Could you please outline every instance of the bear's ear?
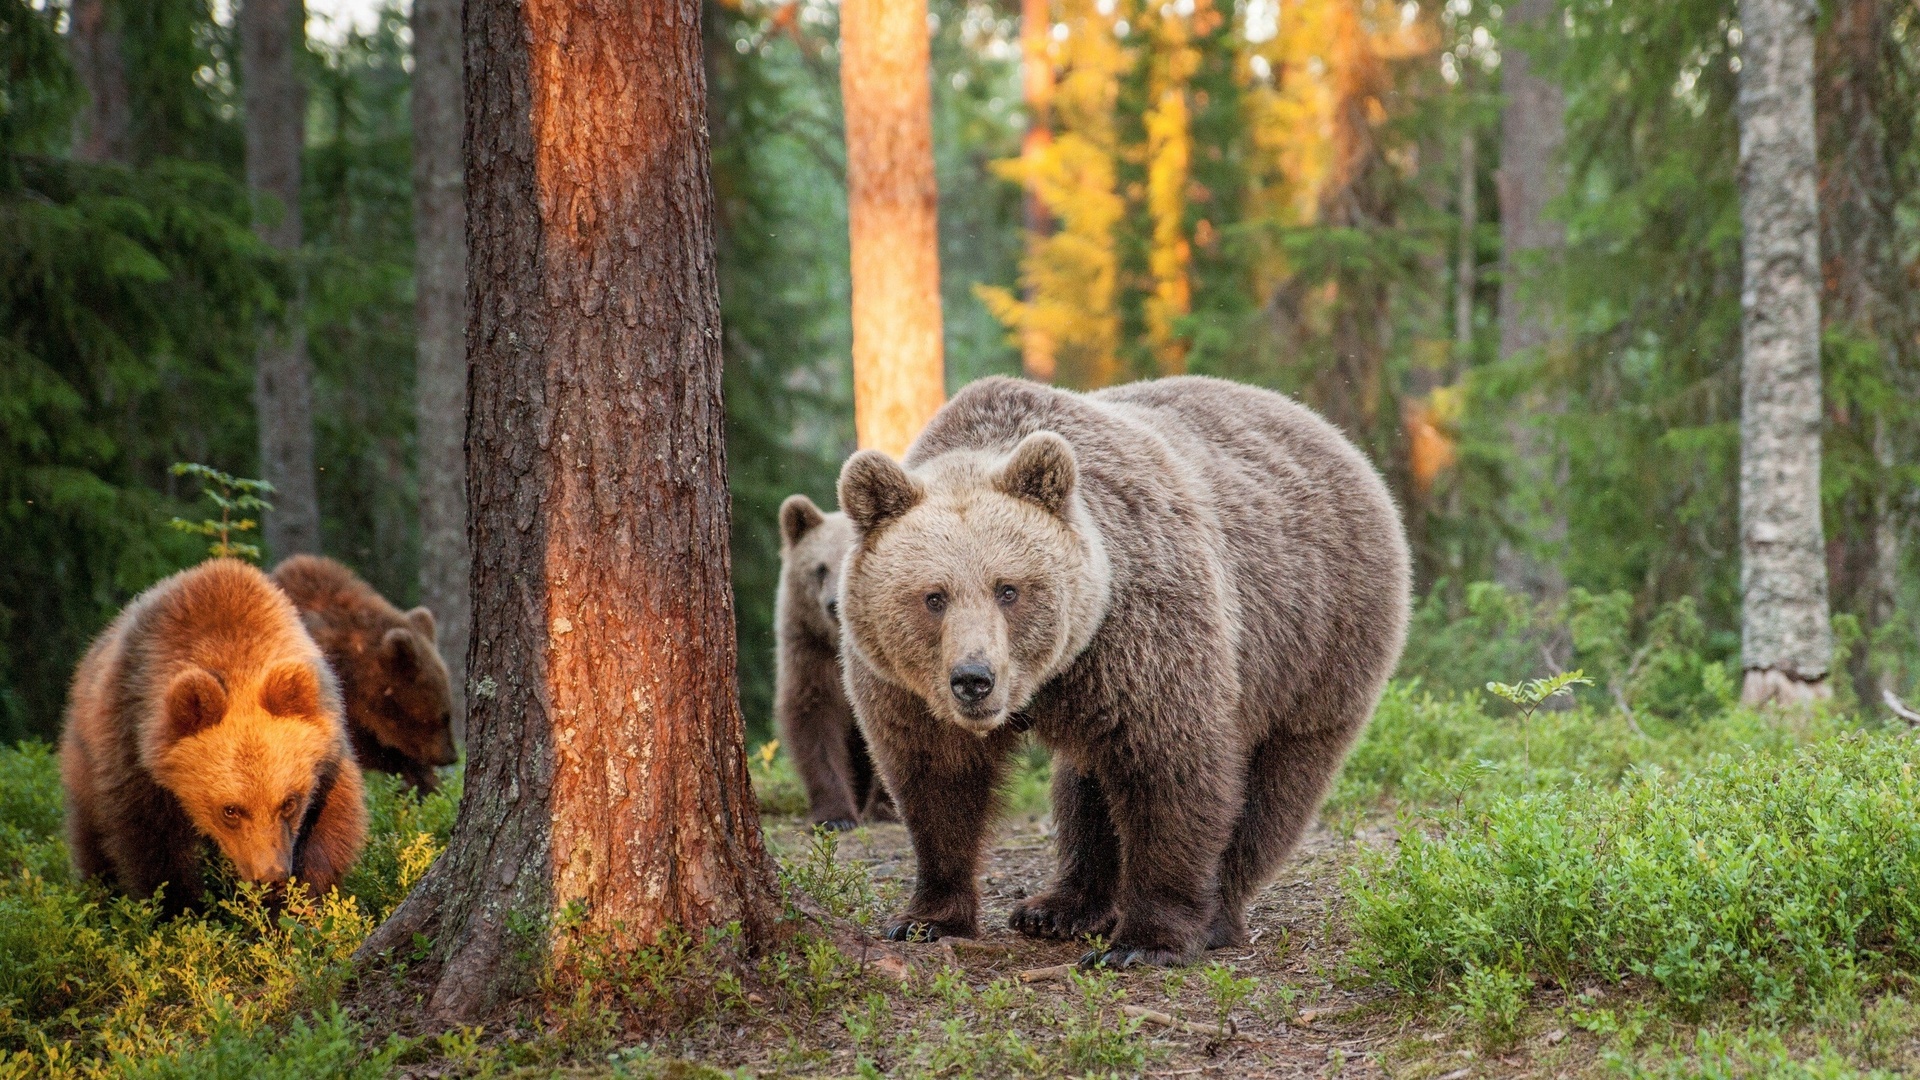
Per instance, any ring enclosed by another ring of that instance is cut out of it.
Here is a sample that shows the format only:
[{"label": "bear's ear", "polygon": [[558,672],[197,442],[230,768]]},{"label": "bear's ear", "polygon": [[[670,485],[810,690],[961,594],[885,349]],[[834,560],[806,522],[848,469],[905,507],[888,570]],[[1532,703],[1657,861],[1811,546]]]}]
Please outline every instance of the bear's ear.
[{"label": "bear's ear", "polygon": [[168,741],[178,741],[218,724],[226,711],[226,694],[220,682],[207,670],[196,666],[179,673],[169,685],[165,697],[165,730]]},{"label": "bear's ear", "polygon": [[321,714],[319,679],[312,666],[306,662],[288,661],[276,665],[269,670],[262,684],[260,695],[261,706],[272,715],[290,718],[319,718]]},{"label": "bear's ear", "polygon": [[1060,435],[1047,431],[1040,431],[1028,436],[1017,446],[996,480],[995,487],[1004,494],[1028,501],[1055,515],[1062,514],[1077,481],[1077,462],[1071,446]]},{"label": "bear's ear", "polygon": [[381,657],[390,671],[403,678],[410,678],[419,672],[422,666],[422,659],[419,653],[419,642],[415,634],[404,628],[396,627],[386,632],[381,641]]},{"label": "bear's ear", "polygon": [[430,642],[436,640],[437,626],[434,615],[428,608],[421,606],[407,611],[404,617],[420,634]]},{"label": "bear's ear", "polygon": [[805,494],[795,494],[788,497],[780,507],[779,518],[783,550],[796,544],[809,532],[826,520],[822,512]]},{"label": "bear's ear", "polygon": [[843,467],[838,486],[838,502],[862,536],[873,534],[906,513],[919,503],[925,494],[920,484],[889,456],[876,450],[863,450],[850,457]]}]

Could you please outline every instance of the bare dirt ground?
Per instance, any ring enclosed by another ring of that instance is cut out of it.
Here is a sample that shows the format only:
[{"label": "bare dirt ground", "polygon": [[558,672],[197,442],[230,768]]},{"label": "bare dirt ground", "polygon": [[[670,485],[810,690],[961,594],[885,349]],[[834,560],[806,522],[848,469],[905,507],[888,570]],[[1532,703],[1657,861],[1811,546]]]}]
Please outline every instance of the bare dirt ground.
[{"label": "bare dirt ground", "polygon": [[[1122,971],[1111,1023],[1136,1022],[1147,1052],[1143,1075],[1158,1077],[1408,1077],[1459,1080],[1472,1076],[1555,1075],[1577,1042],[1556,1029],[1504,1057],[1484,1057],[1436,1021],[1349,977],[1344,961],[1349,942],[1341,911],[1340,881],[1362,845],[1391,843],[1391,827],[1376,822],[1346,838],[1323,824],[1315,827],[1275,882],[1260,895],[1250,913],[1251,945],[1212,952],[1206,962],[1228,965],[1234,978],[1254,981],[1230,1013],[1227,1034],[1219,1033],[1219,1009],[1202,967],[1171,975],[1160,969]],[[902,946],[921,985],[944,969],[956,969],[975,990],[1009,978],[1036,995],[1074,996],[1080,991],[1056,969],[1076,962],[1086,944],[1045,942],[1019,936],[1006,927],[1012,903],[1047,883],[1053,864],[1052,844],[1044,818],[1003,822],[982,879],[982,938]],[[824,1015],[801,1031],[782,1025],[756,1032],[753,1024],[655,1047],[688,1059],[759,1075],[855,1076],[857,1050],[843,1022]],[[840,842],[838,858],[866,864],[887,911],[897,910],[913,879],[914,859],[903,826],[881,823],[849,833]],[[891,997],[892,1023],[938,1035],[940,1006],[925,994],[899,993]],[[798,858],[809,843],[804,825],[791,819],[769,819],[769,842],[783,860]],[[997,1075],[958,1066],[952,1075]],[[876,1064],[883,1075],[897,1074],[884,1059]],[[923,1071],[898,1061],[899,1072]]]}]

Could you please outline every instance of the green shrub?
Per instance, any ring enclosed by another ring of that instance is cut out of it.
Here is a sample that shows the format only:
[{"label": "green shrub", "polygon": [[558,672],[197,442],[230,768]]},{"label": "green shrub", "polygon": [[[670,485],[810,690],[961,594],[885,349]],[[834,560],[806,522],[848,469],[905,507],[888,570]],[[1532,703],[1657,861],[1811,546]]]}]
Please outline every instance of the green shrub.
[{"label": "green shrub", "polygon": [[1366,854],[1348,882],[1362,965],[1377,978],[1406,990],[1431,991],[1476,969],[1499,968],[1558,981],[1644,979],[1689,1013],[1718,998],[1743,997],[1764,1016],[1792,1012],[1825,995],[1850,993],[1890,965],[1920,963],[1920,795],[1906,742],[1853,734],[1790,750],[1773,745],[1734,756],[1712,755],[1691,775],[1675,777],[1657,768],[1630,770],[1616,789],[1576,780],[1558,788],[1489,794],[1427,813],[1402,832],[1397,851]]}]

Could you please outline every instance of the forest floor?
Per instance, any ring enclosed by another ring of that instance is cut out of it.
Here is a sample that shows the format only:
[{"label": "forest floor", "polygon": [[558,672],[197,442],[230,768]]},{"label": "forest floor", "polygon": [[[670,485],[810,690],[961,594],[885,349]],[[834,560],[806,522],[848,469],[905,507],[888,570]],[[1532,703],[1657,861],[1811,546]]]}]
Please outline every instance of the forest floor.
[{"label": "forest floor", "polygon": [[[1599,1064],[1599,1039],[1555,1020],[1566,1004],[1537,993],[1528,1033],[1487,1054],[1447,1013],[1412,1008],[1400,997],[1351,977],[1341,883],[1361,847],[1393,843],[1392,823],[1377,815],[1348,832],[1318,824],[1249,912],[1250,944],[1212,952],[1200,966],[1177,970],[1135,969],[1090,980],[1065,974],[1088,945],[1027,939],[1006,928],[1012,904],[1046,884],[1054,864],[1049,824],[1043,815],[1004,821],[982,875],[982,937],[894,947],[875,942],[862,967],[882,974],[885,1021],[875,1033],[842,1015],[740,1017],[652,1043],[634,1069],[616,1067],[616,1074],[702,1076],[711,1068],[750,1076],[1049,1075],[1143,1075],[1153,1077],[1400,1077],[1453,1080],[1477,1077],[1588,1075]],[[913,881],[914,860],[904,827],[886,822],[855,830],[838,841],[837,858],[868,873],[880,911],[898,911]],[[784,865],[806,859],[814,843],[802,821],[768,819],[768,841]]]}]

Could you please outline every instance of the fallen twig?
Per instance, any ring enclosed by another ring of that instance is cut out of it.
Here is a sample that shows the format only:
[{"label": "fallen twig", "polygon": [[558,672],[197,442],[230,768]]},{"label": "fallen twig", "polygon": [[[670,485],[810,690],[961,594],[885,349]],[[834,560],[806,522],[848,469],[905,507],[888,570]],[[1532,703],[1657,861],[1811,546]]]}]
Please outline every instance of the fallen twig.
[{"label": "fallen twig", "polygon": [[1920,713],[1907,706],[1894,692],[1890,687],[1885,687],[1882,693],[1883,701],[1886,705],[1896,716],[1905,721],[1911,726],[1920,727]]},{"label": "fallen twig", "polygon": [[1237,1028],[1230,1023],[1224,1028],[1216,1024],[1183,1020],[1159,1011],[1132,1005],[1122,1005],[1122,1012],[1127,1016],[1139,1019],[1144,1022],[1191,1034],[1202,1035],[1218,1039],[1232,1039],[1240,1036]]},{"label": "fallen twig", "polygon": [[1031,983],[1053,981],[1066,981],[1069,975],[1076,967],[1072,964],[1062,964],[1021,971],[1016,976],[1021,983]]}]

